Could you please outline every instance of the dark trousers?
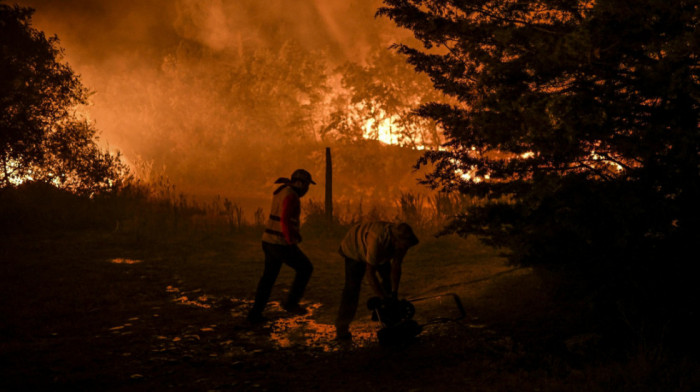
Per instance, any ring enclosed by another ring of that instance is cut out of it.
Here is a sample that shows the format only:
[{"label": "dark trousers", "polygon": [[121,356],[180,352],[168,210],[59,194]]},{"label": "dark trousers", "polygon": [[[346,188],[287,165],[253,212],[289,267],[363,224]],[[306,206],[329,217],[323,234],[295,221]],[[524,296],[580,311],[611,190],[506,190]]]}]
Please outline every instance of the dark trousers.
[{"label": "dark trousers", "polygon": [[285,306],[293,306],[297,305],[302,297],[313,270],[313,266],[307,256],[301,251],[297,245],[280,245],[263,242],[262,246],[265,256],[265,265],[263,274],[258,284],[256,293],[255,302],[250,312],[253,315],[260,315],[264,309],[270,297],[272,289],[280,271],[282,264],[286,264],[295,270],[295,277],[288,295]]},{"label": "dark trousers", "polygon": [[[337,331],[347,332],[349,325],[354,318],[358,305],[361,286],[366,269],[366,263],[348,258],[345,258],[345,285],[342,294],[341,302],[337,318],[335,323]],[[391,292],[391,281],[390,277],[391,267],[389,262],[376,267],[380,280],[382,286],[387,293]]]}]

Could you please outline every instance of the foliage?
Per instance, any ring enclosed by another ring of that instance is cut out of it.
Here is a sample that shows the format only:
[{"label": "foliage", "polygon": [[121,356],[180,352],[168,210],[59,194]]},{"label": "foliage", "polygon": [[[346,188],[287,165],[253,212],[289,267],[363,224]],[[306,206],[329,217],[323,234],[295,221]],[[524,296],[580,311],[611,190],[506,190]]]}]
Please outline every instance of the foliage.
[{"label": "foliage", "polygon": [[321,131],[323,138],[354,142],[364,139],[377,140],[411,148],[438,148],[442,140],[437,128],[433,122],[416,115],[412,111],[417,105],[441,99],[440,94],[430,85],[430,81],[423,75],[415,72],[397,55],[383,50],[373,52],[367,64],[363,65],[352,62],[347,62],[335,71],[342,76],[340,81],[341,87],[331,103],[331,115]]},{"label": "foliage", "polygon": [[478,235],[494,245],[509,249],[511,262],[545,267],[578,276],[580,281],[629,298],[655,284],[665,294],[648,304],[661,309],[665,300],[683,298],[691,284],[681,279],[691,266],[688,259],[680,256],[699,240],[700,192],[699,71],[698,20],[700,12],[698,1],[556,0],[518,1],[387,0],[378,13],[413,31],[426,47],[419,49],[400,44],[396,47],[417,70],[427,73],[437,88],[460,101],[456,104],[423,104],[418,113],[439,123],[444,128],[449,150],[426,152],[422,162],[435,162],[436,168],[426,179],[426,183],[486,199],[487,203],[474,206],[448,229],[464,235]]},{"label": "foliage", "polygon": [[[440,142],[434,124],[409,113],[416,102],[427,101],[435,94],[425,77],[421,78],[397,56],[385,51],[375,53],[365,67],[349,62],[333,69],[330,54],[322,50],[310,51],[290,38],[273,47],[249,47],[213,49],[194,42],[184,41],[164,59],[161,69],[147,72],[140,78],[127,74],[106,88],[107,101],[120,112],[140,112],[139,118],[118,118],[119,126],[143,130],[142,138],[125,141],[130,156],[139,156],[166,167],[168,177],[188,191],[207,194],[228,193],[233,187],[252,193],[269,188],[276,178],[289,175],[296,167],[305,167],[317,179],[322,178],[325,169],[324,148],[331,146],[333,156],[336,197],[374,196],[417,185],[410,169],[420,155],[410,148],[424,142],[435,148]],[[367,122],[374,119],[374,130],[388,118],[398,119],[393,129],[403,129],[402,144],[408,147],[385,146],[375,140],[377,135],[362,135]]]},{"label": "foliage", "polygon": [[127,173],[125,166],[121,163],[119,156],[101,150],[96,143],[96,132],[92,125],[77,115],[78,107],[87,103],[88,93],[78,77],[67,64],[61,63],[62,53],[57,37],[46,38],[44,34],[31,26],[32,9],[15,6],[0,5],[0,106],[0,187],[7,187],[15,183],[30,179],[50,182],[59,187],[82,193],[92,193],[113,189]]},{"label": "foliage", "polygon": [[123,124],[145,130],[142,140],[128,140],[132,156],[140,156],[166,167],[168,176],[176,183],[203,191],[218,184],[234,184],[242,188],[257,188],[295,169],[286,166],[290,159],[307,165],[310,150],[315,146],[315,115],[325,90],[325,65],[323,57],[307,52],[290,40],[278,48],[242,48],[238,51],[215,50],[194,42],[182,41],[174,51],[165,57],[160,70],[141,76],[142,85],[134,85],[134,75],[125,75],[105,90],[110,104],[124,112],[138,111],[142,115],[137,119],[122,119]]}]

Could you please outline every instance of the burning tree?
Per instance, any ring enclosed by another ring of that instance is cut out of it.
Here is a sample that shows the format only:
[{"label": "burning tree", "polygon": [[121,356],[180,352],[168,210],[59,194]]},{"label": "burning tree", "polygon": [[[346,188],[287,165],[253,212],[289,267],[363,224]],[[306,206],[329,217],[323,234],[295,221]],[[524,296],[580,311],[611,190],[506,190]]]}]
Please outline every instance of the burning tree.
[{"label": "burning tree", "polygon": [[327,122],[321,130],[321,135],[327,139],[334,139],[350,143],[368,139],[415,149],[437,149],[441,143],[441,137],[434,122],[413,113],[412,109],[420,104],[433,101],[441,101],[444,97],[430,85],[430,81],[425,75],[417,73],[398,55],[383,49],[372,53],[367,65],[347,62],[336,70],[341,75],[339,92],[332,102],[333,107]]},{"label": "burning tree", "polygon": [[33,9],[0,4],[0,189],[28,180],[45,181],[75,192],[90,193],[112,189],[126,173],[126,168],[121,162],[119,156],[101,150],[96,143],[96,130],[88,121],[77,114],[80,105],[86,104],[89,93],[69,66],[61,62],[62,50],[59,46],[57,37],[46,38],[44,34],[30,26]]},{"label": "burning tree", "polygon": [[[460,101],[453,105],[434,103],[421,105],[418,113],[439,123],[444,128],[448,150],[426,152],[422,162],[434,162],[437,168],[425,179],[431,186],[459,191],[485,200],[457,218],[447,231],[467,235],[478,235],[490,244],[508,249],[511,262],[562,272],[607,298],[613,297],[628,305],[633,302],[665,311],[669,317],[692,313],[695,306],[682,300],[691,288],[687,278],[691,260],[683,256],[700,238],[700,132],[698,126],[700,88],[698,26],[700,11],[697,1],[555,0],[518,1],[386,0],[378,13],[413,31],[425,47],[395,46],[417,70],[427,73],[436,87]],[[668,306],[667,299],[680,306]]]}]

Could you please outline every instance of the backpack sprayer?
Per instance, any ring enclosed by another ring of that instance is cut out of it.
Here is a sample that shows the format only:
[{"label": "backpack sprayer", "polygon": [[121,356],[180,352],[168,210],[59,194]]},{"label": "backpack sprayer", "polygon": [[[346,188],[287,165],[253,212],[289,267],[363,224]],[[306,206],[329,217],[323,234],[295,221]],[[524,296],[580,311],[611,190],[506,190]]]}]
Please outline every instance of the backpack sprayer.
[{"label": "backpack sprayer", "polygon": [[[379,297],[373,297],[368,300],[367,305],[368,309],[372,311],[372,320],[380,323],[382,327],[377,333],[377,335],[380,345],[387,346],[391,346],[407,342],[419,335],[422,331],[424,327],[428,325],[460,320],[466,315],[460,299],[456,294],[452,293],[416,298],[408,300],[405,299],[401,300],[394,299],[384,300]],[[421,324],[414,320],[415,310],[414,303],[430,300],[437,300],[441,302],[453,302],[458,312],[457,317],[434,317]]]}]

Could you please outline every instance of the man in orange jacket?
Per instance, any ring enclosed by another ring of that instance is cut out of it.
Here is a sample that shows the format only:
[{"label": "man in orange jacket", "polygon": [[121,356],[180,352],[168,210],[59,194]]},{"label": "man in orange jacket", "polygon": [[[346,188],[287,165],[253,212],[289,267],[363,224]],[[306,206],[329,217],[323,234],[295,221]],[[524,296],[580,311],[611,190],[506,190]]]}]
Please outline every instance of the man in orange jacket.
[{"label": "man in orange jacket", "polygon": [[300,198],[306,194],[311,184],[316,184],[307,170],[299,169],[292,174],[290,179],[280,178],[275,182],[283,184],[274,191],[270,215],[262,239],[262,246],[265,256],[265,265],[263,275],[259,281],[254,304],[248,315],[248,321],[252,323],[258,323],[266,321],[262,314],[271,294],[272,289],[283,263],[288,265],[295,270],[296,274],[286,301],[282,305],[285,310],[293,314],[303,314],[307,311],[299,304],[314,268],[307,256],[299,249],[298,244],[302,239],[300,233]]}]

